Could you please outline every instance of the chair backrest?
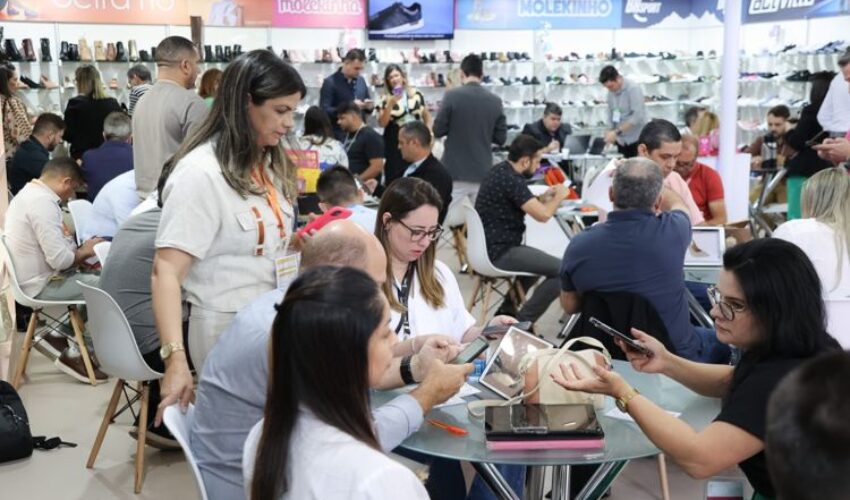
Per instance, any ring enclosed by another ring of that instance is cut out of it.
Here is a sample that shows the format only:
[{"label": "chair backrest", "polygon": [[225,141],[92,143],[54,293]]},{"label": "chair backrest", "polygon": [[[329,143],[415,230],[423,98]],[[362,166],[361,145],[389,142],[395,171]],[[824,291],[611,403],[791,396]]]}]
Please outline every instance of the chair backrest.
[{"label": "chair backrest", "polygon": [[88,330],[91,336],[100,364],[100,369],[109,375],[125,380],[144,381],[159,379],[163,375],[149,368],[140,352],[131,328],[122,310],[112,297],[106,292],[98,288],[90,286],[78,281],[83,293],[88,310]]},{"label": "chair backrest", "polygon": [[192,451],[189,445],[189,433],[194,417],[194,404],[189,404],[186,414],[182,413],[176,404],[166,407],[163,416],[163,420],[167,428],[180,444],[187,460],[194,475],[202,500],[208,500],[208,498],[201,474]]},{"label": "chair backrest", "polygon": [[845,350],[850,349],[850,298],[825,299],[827,317],[828,331],[839,343]]},{"label": "chair backrest", "polygon": [[462,203],[462,207],[465,213],[465,218],[467,226],[467,257],[470,265],[475,273],[487,277],[504,277],[512,275],[496,268],[491,262],[487,251],[485,231],[480,217],[471,202],[466,198]]},{"label": "chair backrest", "polygon": [[101,265],[101,268],[105,266],[109,251],[111,247],[111,241],[103,241],[95,245],[93,249],[97,258]]},{"label": "chair backrest", "polygon": [[451,203],[448,209],[445,220],[443,222],[443,227],[450,228],[464,225],[466,221],[465,215],[465,211],[463,207],[463,203],[468,202],[468,197],[465,197],[463,202]]},{"label": "chair backrest", "polygon": [[81,245],[85,238],[87,225],[91,219],[93,211],[93,204],[87,200],[77,199],[68,202],[68,208],[75,226],[76,237],[78,245]]},{"label": "chair backrest", "polygon": [[1,235],[0,238],[2,245],[0,245],[3,265],[8,273],[13,295],[15,301],[24,306],[34,309],[41,309],[45,307],[54,306],[82,305],[84,301],[78,300],[65,300],[61,301],[47,300],[40,300],[29,296],[21,289],[15,268],[11,252],[9,250],[5,235]]}]

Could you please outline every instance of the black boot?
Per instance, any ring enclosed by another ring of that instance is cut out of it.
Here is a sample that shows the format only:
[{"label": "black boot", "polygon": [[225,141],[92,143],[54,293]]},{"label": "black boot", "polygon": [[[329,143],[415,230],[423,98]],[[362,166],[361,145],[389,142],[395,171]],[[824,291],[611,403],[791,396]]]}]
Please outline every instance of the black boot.
[{"label": "black boot", "polygon": [[22,40],[22,44],[23,56],[24,60],[28,62],[34,62],[37,60],[33,44],[31,39],[27,38]]},{"label": "black boot", "polygon": [[213,62],[214,60],[213,56],[212,47],[209,45],[205,45],[204,48],[204,62]]},{"label": "black boot", "polygon": [[228,62],[232,61],[233,58],[233,54],[232,49],[229,45],[224,48],[224,59],[227,63]]},{"label": "black boot", "polygon": [[78,44],[69,44],[69,49],[68,60],[71,61],[80,61],[80,56],[79,51]]},{"label": "black boot", "polygon": [[224,53],[222,48],[220,45],[216,45],[215,48],[215,61],[218,62],[224,62]]},{"label": "black boot", "polygon": [[151,62],[151,59],[149,53],[145,50],[140,50],[139,53],[139,60],[143,62]]},{"label": "black boot", "polygon": [[151,61],[156,61],[156,47],[151,47]]},{"label": "black boot", "polygon": [[120,62],[124,62],[128,61],[123,42],[119,41],[116,44],[116,50],[115,61]]},{"label": "black boot", "polygon": [[50,51],[50,44],[48,38],[41,38],[40,42],[41,54],[41,58],[42,62],[52,62],[52,57]]},{"label": "black boot", "polygon": [[237,44],[233,46],[233,58],[237,58],[238,57],[243,53],[241,45]]},{"label": "black boot", "polygon": [[7,59],[13,61],[22,61],[23,58],[15,43],[14,39],[6,39],[4,42],[4,47]]},{"label": "black boot", "polygon": [[446,87],[446,83],[443,74],[438,74],[437,85],[437,87]]},{"label": "black boot", "polygon": [[24,75],[20,75],[20,81],[25,84],[31,89],[35,89],[44,88],[40,84],[36,82]]},{"label": "black boot", "polygon": [[[447,63],[453,63],[455,62],[451,56],[451,52],[449,50],[445,50],[444,52],[445,58]],[[433,62],[435,61],[430,61]]]},{"label": "black boot", "polygon": [[70,48],[68,42],[64,41],[62,41],[60,45],[60,52],[59,56],[61,61],[69,61],[70,53]]}]

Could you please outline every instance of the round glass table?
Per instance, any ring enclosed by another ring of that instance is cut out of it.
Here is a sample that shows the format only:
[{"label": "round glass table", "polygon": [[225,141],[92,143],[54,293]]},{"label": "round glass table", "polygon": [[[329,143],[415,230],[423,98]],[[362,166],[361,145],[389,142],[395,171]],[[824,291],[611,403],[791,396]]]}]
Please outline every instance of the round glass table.
[{"label": "round glass table", "polygon": [[[570,465],[602,464],[577,498],[596,498],[594,492],[606,490],[629,460],[657,455],[659,451],[646,437],[634,422],[607,416],[608,411],[614,408],[613,400],[607,397],[605,409],[596,411],[605,433],[605,448],[597,450],[563,450],[495,451],[487,449],[483,421],[470,415],[465,404],[446,406],[433,410],[426,416],[467,430],[469,435],[458,437],[427,423],[400,445],[403,449],[437,457],[470,462],[497,496],[504,499],[518,499],[493,464],[511,464],[531,467],[530,491],[526,492],[526,498],[542,498],[543,469],[548,466],[555,466],[554,477],[553,500],[565,499],[569,491]],[[698,430],[707,426],[719,412],[721,402],[717,399],[702,397],[669,378],[659,375],[638,373],[627,362],[613,361],[614,369],[645,396],[666,410],[681,413],[680,418]],[[399,394],[399,390],[373,392],[372,406],[380,406]],[[485,388],[478,386],[483,392],[466,399],[473,400],[477,397],[499,399]]]}]

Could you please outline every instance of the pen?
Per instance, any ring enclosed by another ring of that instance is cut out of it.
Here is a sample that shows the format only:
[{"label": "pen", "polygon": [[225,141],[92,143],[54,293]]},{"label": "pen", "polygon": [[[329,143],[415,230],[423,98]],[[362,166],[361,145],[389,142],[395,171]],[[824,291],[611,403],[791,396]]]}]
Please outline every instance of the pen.
[{"label": "pen", "polygon": [[468,435],[468,431],[462,428],[455,426],[433,419],[428,419],[427,422],[434,426],[444,430],[452,434],[460,436],[464,436]]}]

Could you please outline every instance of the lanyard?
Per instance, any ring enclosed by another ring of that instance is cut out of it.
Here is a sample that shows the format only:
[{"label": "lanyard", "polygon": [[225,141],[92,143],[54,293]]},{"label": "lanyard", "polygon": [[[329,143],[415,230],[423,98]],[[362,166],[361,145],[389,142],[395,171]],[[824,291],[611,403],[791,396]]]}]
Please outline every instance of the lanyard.
[{"label": "lanyard", "polygon": [[403,331],[401,340],[407,339],[411,334],[409,322],[409,315],[408,300],[413,274],[415,270],[415,264],[410,264],[406,273],[401,283],[401,287],[393,286],[396,290],[399,300],[404,308],[402,312],[401,317],[395,331],[397,335]]},{"label": "lanyard", "polygon": [[[257,167],[252,172],[252,179],[260,186],[265,188],[266,192],[264,196],[269,206],[272,210],[276,218],[281,240],[285,237],[286,232],[284,224],[284,216],[277,195],[276,188],[267,177],[263,168]],[[255,210],[255,216],[258,211]]]},{"label": "lanyard", "polygon": [[349,152],[350,149],[353,145],[356,140],[358,135],[365,125],[363,125],[356,131],[353,137],[349,138],[347,137],[345,142],[343,146],[346,152]]}]

